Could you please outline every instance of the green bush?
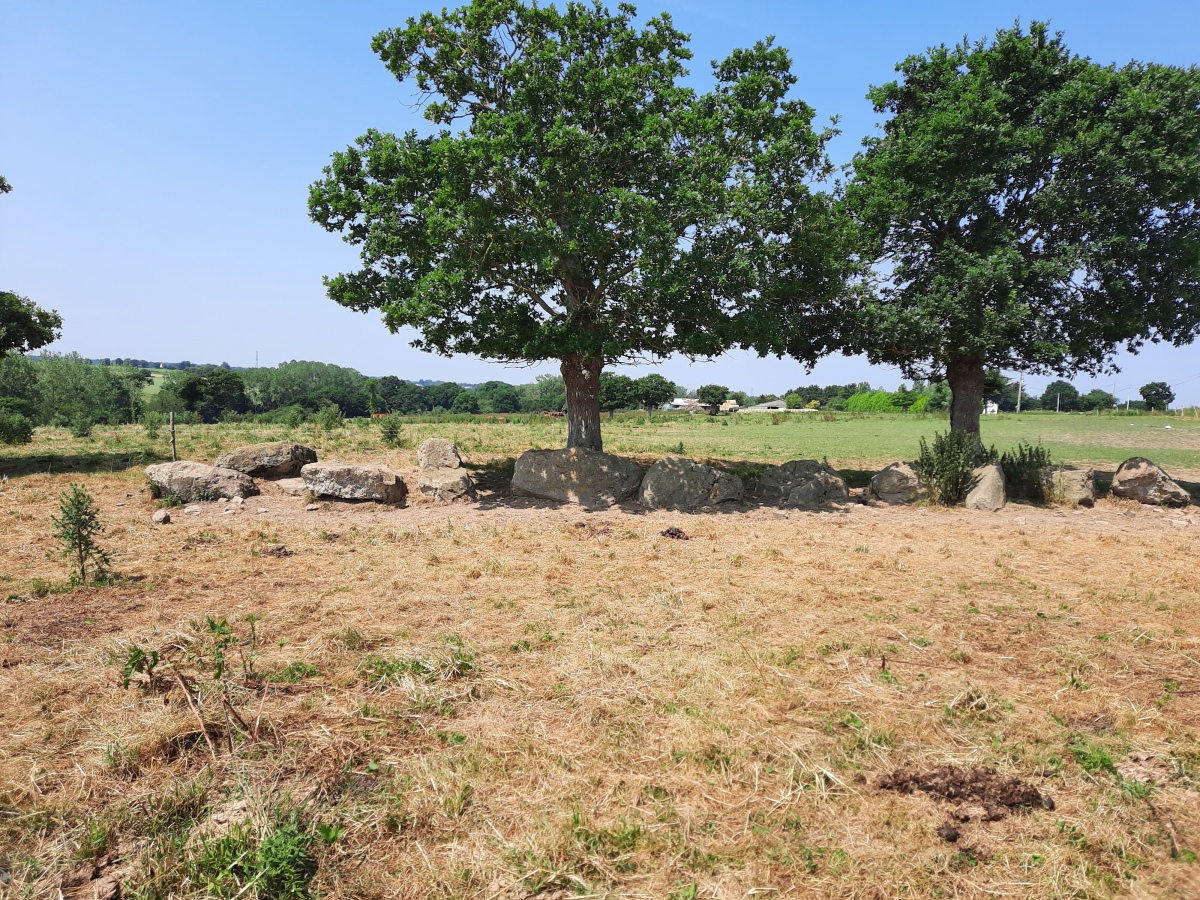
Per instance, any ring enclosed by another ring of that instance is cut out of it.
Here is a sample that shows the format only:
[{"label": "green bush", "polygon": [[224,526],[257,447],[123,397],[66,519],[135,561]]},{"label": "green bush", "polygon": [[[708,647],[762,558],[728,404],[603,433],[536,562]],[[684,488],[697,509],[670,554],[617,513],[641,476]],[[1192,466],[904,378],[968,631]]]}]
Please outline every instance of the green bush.
[{"label": "green bush", "polygon": [[345,423],[341,409],[336,404],[328,404],[320,408],[315,415],[313,419],[320,430],[327,432],[344,427]]},{"label": "green bush", "polygon": [[399,446],[401,442],[401,432],[402,428],[401,417],[396,414],[390,414],[380,419],[379,424],[382,439],[387,446],[395,448]]},{"label": "green bush", "polygon": [[281,424],[291,428],[297,427],[308,419],[309,413],[303,406],[293,405],[284,406],[260,415],[259,421],[270,424]]},{"label": "green bush", "polygon": [[146,412],[142,418],[142,426],[147,437],[151,440],[157,440],[163,427],[167,424],[167,419],[165,415],[160,412]]},{"label": "green bush", "polygon": [[69,427],[71,435],[76,438],[85,438],[91,436],[94,423],[91,417],[85,414],[81,413],[76,415],[70,420]]},{"label": "green bush", "polygon": [[1045,487],[1042,477],[1043,470],[1051,465],[1051,452],[1039,444],[1034,446],[1022,441],[1013,452],[1004,452],[998,459],[1005,475],[1006,494],[1010,497],[1027,499],[1040,502],[1045,502]]},{"label": "green bush", "polygon": [[988,456],[976,435],[964,432],[951,431],[944,434],[935,433],[932,448],[921,437],[917,468],[920,479],[927,487],[931,502],[942,505],[956,505],[962,502],[972,485],[972,471]]},{"label": "green bush", "polygon": [[24,444],[30,443],[33,438],[33,426],[29,419],[18,413],[0,412],[0,442],[7,445]]}]

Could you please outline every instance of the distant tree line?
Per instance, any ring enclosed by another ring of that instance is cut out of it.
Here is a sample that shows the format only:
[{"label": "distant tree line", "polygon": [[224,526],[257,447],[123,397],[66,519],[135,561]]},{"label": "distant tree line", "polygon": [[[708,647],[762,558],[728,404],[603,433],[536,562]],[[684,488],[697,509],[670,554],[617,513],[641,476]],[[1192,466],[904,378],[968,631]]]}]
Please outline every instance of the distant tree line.
[{"label": "distant tree line", "polygon": [[[508,414],[564,411],[567,400],[562,377],[540,374],[533,382],[515,385],[497,379],[469,386],[453,382],[421,383],[390,376],[371,378],[351,368],[310,361],[290,361],[277,366],[241,369],[212,365],[170,370],[156,391],[146,389],[153,382],[148,369],[128,364],[130,360],[91,361],[76,354],[45,353],[37,357],[9,353],[0,359],[0,416],[24,418],[14,433],[28,434],[35,425],[64,425],[83,435],[95,424],[114,425],[141,421],[147,413],[174,413],[180,421],[211,422],[244,417],[295,425],[331,406],[348,418],[381,414]],[[788,407],[857,412],[940,412],[949,409],[950,393],[945,383],[916,381],[889,392],[866,383],[797,386],[783,394]],[[600,408],[611,415],[623,410],[659,410],[675,397],[692,396],[713,409],[730,399],[742,407],[780,398],[772,394],[752,395],[712,383],[689,392],[655,372],[638,378],[606,372],[600,377]],[[1084,395],[1067,381],[1052,381],[1039,396],[1022,392],[1020,409],[1077,412],[1112,409],[1119,405],[1113,394],[1095,388]],[[1018,382],[989,370],[983,399],[996,402],[1002,412],[1016,411]],[[1175,397],[1165,382],[1152,382],[1141,389],[1142,399],[1129,403],[1131,409],[1166,409]]]}]

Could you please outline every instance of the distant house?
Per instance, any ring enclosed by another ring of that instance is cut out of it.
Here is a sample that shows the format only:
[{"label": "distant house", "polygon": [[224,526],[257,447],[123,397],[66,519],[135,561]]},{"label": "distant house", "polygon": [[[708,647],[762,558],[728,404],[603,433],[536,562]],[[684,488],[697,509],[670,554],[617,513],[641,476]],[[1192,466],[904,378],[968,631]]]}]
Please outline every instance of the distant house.
[{"label": "distant house", "polygon": [[999,407],[997,402],[989,400],[985,402],[984,414],[989,415],[995,415],[999,413]]},{"label": "distant house", "polygon": [[730,399],[725,401],[720,405],[719,410],[721,412],[736,412],[740,410],[740,406],[736,400]]},{"label": "distant house", "polygon": [[741,413],[786,411],[787,407],[785,400],[780,399],[765,402],[751,406],[739,408],[737,411]]}]

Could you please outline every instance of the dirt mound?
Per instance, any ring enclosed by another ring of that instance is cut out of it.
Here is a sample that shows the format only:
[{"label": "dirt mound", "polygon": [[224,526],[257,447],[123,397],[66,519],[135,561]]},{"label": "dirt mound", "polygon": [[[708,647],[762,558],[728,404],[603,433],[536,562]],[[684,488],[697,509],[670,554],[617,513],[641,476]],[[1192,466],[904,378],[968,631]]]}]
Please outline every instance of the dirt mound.
[{"label": "dirt mound", "polygon": [[939,800],[982,807],[988,813],[987,818],[999,818],[998,813],[1016,808],[1035,807],[1054,809],[1053,799],[1018,779],[1004,776],[988,768],[976,768],[968,769],[955,766],[942,766],[929,770],[921,770],[911,767],[902,768],[880,778],[874,786],[879,790],[891,790],[906,794],[921,791]]},{"label": "dirt mound", "polygon": [[672,526],[660,532],[660,535],[666,537],[677,540],[689,540],[689,537],[683,530],[676,526]]}]

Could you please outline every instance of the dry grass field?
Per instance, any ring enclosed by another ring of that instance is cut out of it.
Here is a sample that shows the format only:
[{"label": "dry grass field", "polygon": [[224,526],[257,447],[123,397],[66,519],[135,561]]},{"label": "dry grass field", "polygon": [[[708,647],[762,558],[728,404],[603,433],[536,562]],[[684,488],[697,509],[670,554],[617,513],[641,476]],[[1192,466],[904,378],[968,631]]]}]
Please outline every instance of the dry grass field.
[{"label": "dry grass field", "polygon": [[[243,505],[208,503],[160,528],[139,466],[146,440],[132,430],[100,431],[86,444],[52,431],[0,462],[0,597],[0,897],[175,897],[520,898],[963,897],[1200,897],[1200,514],[1102,500],[1090,511],[1011,504],[997,515],[923,507],[799,514],[750,502],[700,514],[645,512],[632,503],[599,513],[507,496],[504,463],[521,438],[453,428],[486,491],[472,506],[322,504],[315,512],[269,485]],[[98,501],[116,580],[105,586],[69,589],[48,528],[60,491],[81,480]],[[412,476],[414,442],[439,428],[412,425],[406,449],[383,450],[371,430],[307,436],[324,456],[382,460]],[[184,456],[211,460],[223,447],[279,435],[264,429],[190,428],[180,437]],[[523,446],[553,446],[558,423],[526,427]],[[746,468],[783,456],[762,448],[724,456]],[[137,649],[158,662],[126,670]],[[864,455],[841,463],[867,469]]]}]

